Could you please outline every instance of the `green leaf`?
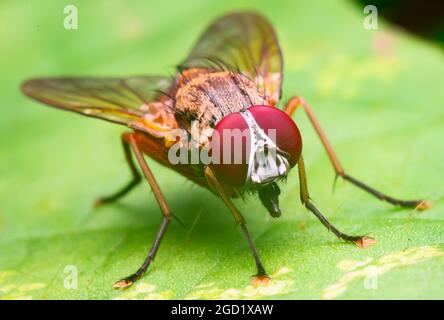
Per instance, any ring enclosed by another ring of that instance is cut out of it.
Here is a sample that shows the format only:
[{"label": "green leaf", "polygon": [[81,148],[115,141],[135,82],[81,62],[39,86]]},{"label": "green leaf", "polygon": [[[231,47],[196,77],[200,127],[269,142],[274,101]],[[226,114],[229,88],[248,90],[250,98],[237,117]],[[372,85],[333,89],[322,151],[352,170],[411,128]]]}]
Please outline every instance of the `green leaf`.
[{"label": "green leaf", "polygon": [[[79,13],[79,30],[63,29],[63,4],[3,1],[0,7],[0,36],[7,51],[0,52],[0,96],[2,100],[0,123],[0,299],[58,299],[205,298],[324,299],[401,298],[443,298],[444,256],[443,180],[444,98],[444,66],[441,49],[387,25],[380,18],[378,31],[363,29],[364,10],[350,1],[329,1],[319,5],[312,1],[283,1],[278,4],[268,1],[194,1],[139,3],[74,1]],[[146,256],[161,220],[157,205],[147,185],[142,185],[118,203],[95,210],[92,206],[94,198],[114,191],[130,178],[120,146],[119,135],[123,129],[109,124],[38,105],[22,96],[18,88],[23,79],[40,75],[94,75],[167,74],[188,52],[190,45],[209,22],[222,13],[245,8],[260,10],[273,22],[281,41],[285,60],[284,97],[300,94],[312,105],[347,171],[371,185],[394,196],[405,198],[424,197],[434,202],[434,208],[425,212],[396,209],[339,180],[332,194],[333,170],[309,122],[301,112],[295,116],[304,138],[304,152],[311,196],[322,211],[339,229],[352,234],[369,233],[380,241],[374,247],[364,250],[339,241],[300,205],[296,171],[291,173],[281,195],[283,215],[279,220],[271,219],[255,197],[236,202],[246,218],[262,259],[273,280],[269,287],[252,288],[249,277],[256,271],[248,247],[229,213],[219,199],[176,174],[150,161],[161,186],[176,215],[185,223],[185,228],[173,221],[156,258],[146,275],[132,288],[119,291],[112,288],[113,282],[134,272]],[[77,271],[77,289],[71,288],[73,271]]]}]

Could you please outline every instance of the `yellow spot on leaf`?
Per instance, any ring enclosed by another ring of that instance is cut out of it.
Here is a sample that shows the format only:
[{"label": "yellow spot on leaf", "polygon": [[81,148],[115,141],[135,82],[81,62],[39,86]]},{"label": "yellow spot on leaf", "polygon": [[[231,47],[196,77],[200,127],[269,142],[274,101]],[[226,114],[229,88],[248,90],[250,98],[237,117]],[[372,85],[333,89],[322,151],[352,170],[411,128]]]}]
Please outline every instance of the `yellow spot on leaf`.
[{"label": "yellow spot on leaf", "polygon": [[114,298],[114,300],[165,300],[173,298],[173,293],[171,290],[156,292],[156,286],[152,284],[146,283],[138,283],[134,285],[134,286],[124,290],[118,297]]},{"label": "yellow spot on leaf", "polygon": [[352,271],[360,267],[362,267],[366,265],[372,261],[373,259],[374,258],[369,258],[363,261],[348,260],[344,260],[338,263],[337,267],[342,270],[345,271]]},{"label": "yellow spot on leaf", "polygon": [[255,287],[251,285],[241,288],[220,288],[214,283],[201,284],[195,287],[195,290],[189,293],[184,299],[220,299],[224,300],[241,299],[256,299],[269,296],[288,293],[292,288],[294,281],[293,279],[283,279],[283,276],[293,271],[291,268],[283,267],[281,269],[271,275],[272,281],[265,286],[261,286]]},{"label": "yellow spot on leaf", "polygon": [[16,272],[9,270],[0,271],[0,300],[32,300],[32,295],[30,294],[33,291],[44,288],[46,285],[43,283],[36,283],[14,284],[4,284],[6,278],[13,276]]},{"label": "yellow spot on leaf", "polygon": [[338,263],[338,268],[347,272],[333,284],[323,290],[322,294],[322,298],[327,299],[334,299],[345,293],[352,282],[359,279],[363,280],[373,276],[379,276],[388,272],[395,268],[399,267],[412,265],[429,260],[435,257],[440,257],[444,256],[444,251],[434,246],[422,246],[392,253],[381,257],[372,263],[372,257],[362,261],[354,261],[346,260]]},{"label": "yellow spot on leaf", "polygon": [[377,56],[358,60],[342,54],[338,54],[333,57],[331,61],[316,77],[317,84],[320,94],[326,96],[333,95],[350,100],[360,94],[359,90],[366,87],[362,84],[369,79],[388,83],[398,74],[402,67],[402,63],[394,58],[383,56]]}]

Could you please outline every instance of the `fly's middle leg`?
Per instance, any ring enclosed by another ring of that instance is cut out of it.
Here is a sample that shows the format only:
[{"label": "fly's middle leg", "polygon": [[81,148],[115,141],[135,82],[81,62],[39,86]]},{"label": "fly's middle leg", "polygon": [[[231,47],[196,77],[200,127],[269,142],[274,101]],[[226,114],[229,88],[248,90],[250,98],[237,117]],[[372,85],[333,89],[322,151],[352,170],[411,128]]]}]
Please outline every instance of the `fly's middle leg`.
[{"label": "fly's middle leg", "polygon": [[123,133],[121,137],[122,144],[126,161],[130,169],[132,176],[131,180],[124,186],[122,188],[111,194],[98,198],[95,203],[95,208],[105,204],[111,203],[119,199],[124,196],[140,183],[141,179],[141,176],[134,163],[131,153],[129,142],[129,137],[132,133]]}]

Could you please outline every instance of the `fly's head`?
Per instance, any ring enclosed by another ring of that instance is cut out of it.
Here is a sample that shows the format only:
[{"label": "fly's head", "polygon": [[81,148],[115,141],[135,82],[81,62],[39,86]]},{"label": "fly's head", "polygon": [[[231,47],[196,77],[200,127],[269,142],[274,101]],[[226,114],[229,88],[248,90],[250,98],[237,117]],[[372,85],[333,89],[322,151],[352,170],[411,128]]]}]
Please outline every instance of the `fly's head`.
[{"label": "fly's head", "polygon": [[279,203],[278,198],[280,191],[276,183],[279,180],[285,178],[293,166],[297,165],[302,149],[302,141],[300,133],[294,121],[284,112],[274,107],[266,106],[252,106],[244,111],[230,114],[222,119],[216,126],[212,137],[211,146],[214,161],[211,166],[219,180],[240,189],[258,191],[260,199],[271,215],[275,217],[280,215]]}]

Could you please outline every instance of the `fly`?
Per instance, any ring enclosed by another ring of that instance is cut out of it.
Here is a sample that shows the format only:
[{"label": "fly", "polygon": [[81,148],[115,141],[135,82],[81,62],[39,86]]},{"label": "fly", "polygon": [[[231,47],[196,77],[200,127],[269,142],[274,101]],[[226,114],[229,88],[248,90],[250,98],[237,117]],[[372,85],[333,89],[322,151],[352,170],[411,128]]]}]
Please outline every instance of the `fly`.
[{"label": "fly", "polygon": [[[41,78],[29,80],[22,85],[23,92],[30,97],[51,106],[126,126],[130,130],[121,136],[124,153],[133,178],[116,193],[99,198],[95,204],[102,205],[116,201],[128,193],[142,180],[137,165],[151,188],[158,203],[163,219],[153,244],[144,262],[135,273],[116,282],[113,287],[120,288],[130,286],[144,274],[153,260],[173,215],[166,199],[144,157],[146,155],[211,191],[222,199],[234,217],[246,239],[253,255],[257,270],[252,282],[256,285],[270,281],[246,226],[244,218],[231,199],[247,193],[255,193],[271,216],[280,217],[279,199],[280,191],[278,183],[286,178],[289,172],[297,165],[300,187],[300,199],[303,205],[317,217],[325,227],[339,238],[363,248],[375,244],[376,240],[370,237],[349,235],[341,231],[331,224],[312,202],[309,194],[302,151],[302,138],[298,128],[291,117],[298,108],[305,111],[321,141],[337,175],[381,200],[399,206],[423,210],[431,207],[431,203],[423,200],[400,200],[384,194],[346,173],[311,107],[300,97],[296,96],[290,99],[282,109],[278,108],[281,96],[283,58],[274,29],[263,16],[249,12],[240,12],[223,16],[211,24],[197,42],[190,54],[180,65],[175,77],[151,76],[112,78],[69,77],[63,78]],[[212,161],[188,161],[193,147],[200,156],[205,153]],[[185,155],[179,162],[171,159],[185,148]]]}]

